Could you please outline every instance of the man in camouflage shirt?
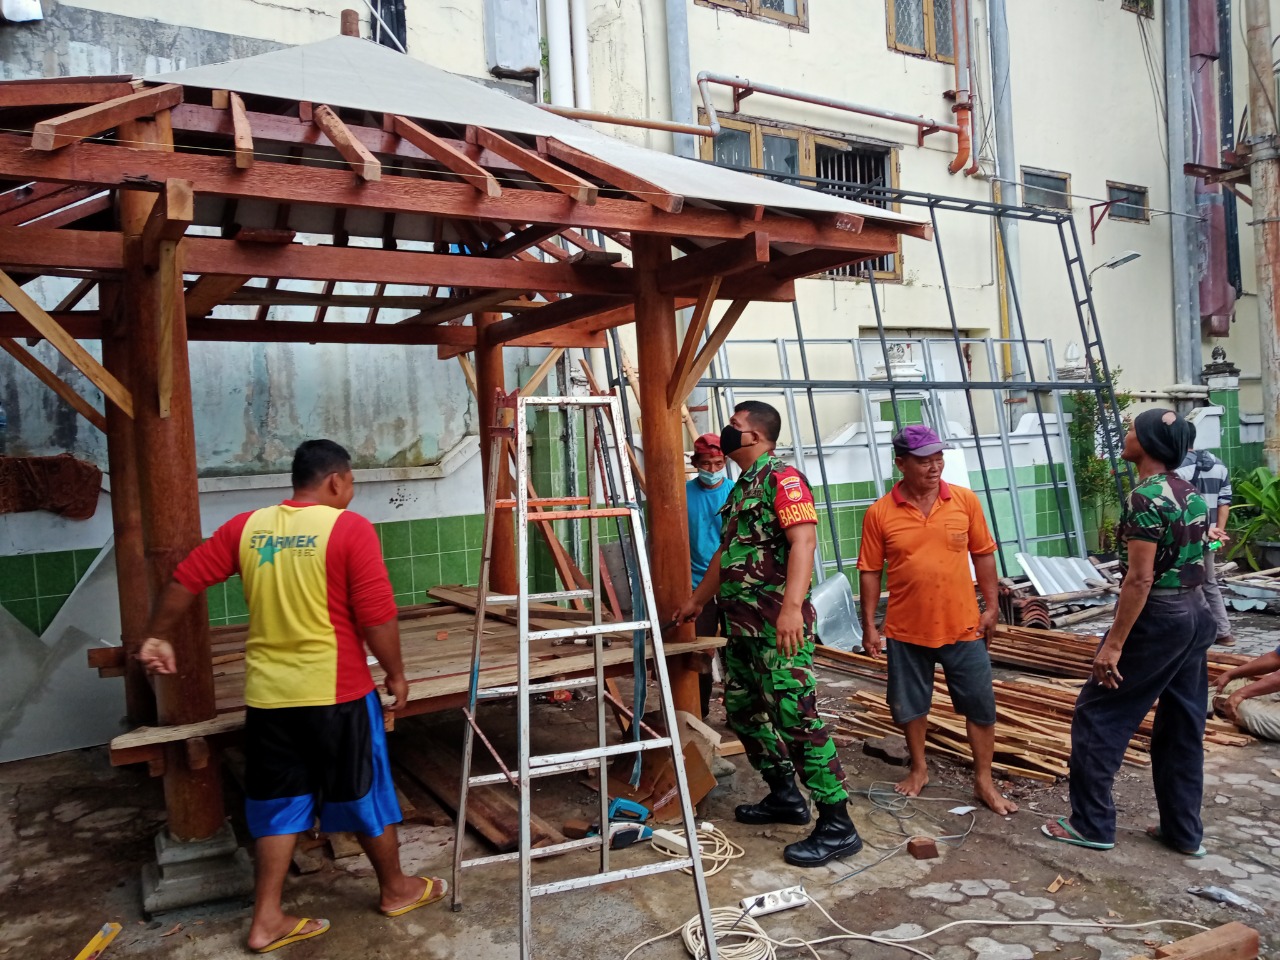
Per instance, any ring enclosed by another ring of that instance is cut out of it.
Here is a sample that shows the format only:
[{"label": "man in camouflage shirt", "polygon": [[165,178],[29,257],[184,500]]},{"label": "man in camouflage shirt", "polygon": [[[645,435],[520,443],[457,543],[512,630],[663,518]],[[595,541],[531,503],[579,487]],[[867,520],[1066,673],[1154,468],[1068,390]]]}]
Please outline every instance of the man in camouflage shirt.
[{"label": "man in camouflage shirt", "polygon": [[748,759],[768,783],[771,792],[759,803],[738,805],[734,815],[739,822],[807,824],[811,819],[808,803],[796,786],[795,773],[798,766],[820,814],[810,837],[785,847],[785,861],[797,866],[816,866],[860,850],[863,844],[848,814],[844,775],[834,745],[816,711],[816,682],[812,667],[815,615],[809,596],[815,552],[817,515],[805,476],[773,455],[781,424],[779,412],[768,404],[749,400],[738,405],[721,435],[721,449],[743,470],[724,507],[721,545],[693,596],[674,614],[679,622],[691,621],[717,593],[727,639],[725,702],[729,724],[743,742]]}]

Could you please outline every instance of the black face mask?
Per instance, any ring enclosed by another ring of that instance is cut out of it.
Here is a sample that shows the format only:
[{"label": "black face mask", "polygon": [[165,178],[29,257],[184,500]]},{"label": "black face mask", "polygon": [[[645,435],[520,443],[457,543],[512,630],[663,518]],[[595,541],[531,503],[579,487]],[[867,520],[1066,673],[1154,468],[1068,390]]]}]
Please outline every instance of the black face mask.
[{"label": "black face mask", "polygon": [[743,445],[743,432],[734,427],[730,424],[726,424],[720,435],[720,443],[722,452],[727,456],[739,450]]}]

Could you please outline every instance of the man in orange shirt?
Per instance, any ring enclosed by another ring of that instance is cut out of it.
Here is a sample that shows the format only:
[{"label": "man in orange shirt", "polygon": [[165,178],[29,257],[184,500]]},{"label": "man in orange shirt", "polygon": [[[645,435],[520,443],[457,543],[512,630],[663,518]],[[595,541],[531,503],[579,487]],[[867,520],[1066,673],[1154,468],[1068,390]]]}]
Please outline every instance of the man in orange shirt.
[{"label": "man in orange shirt", "polygon": [[[941,663],[954,708],[966,718],[967,734],[974,758],[975,794],[987,807],[1002,815],[1018,809],[996,789],[991,774],[996,715],[990,661],[986,645],[998,617],[995,545],[976,497],[969,489],[950,486],[942,480],[944,443],[925,425],[904,427],[892,440],[902,480],[868,509],[863,521],[859,567],[864,649],[873,657],[888,649],[888,700],[894,720],[903,730],[910,750],[910,772],[894,789],[905,796],[917,796],[928,782],[925,745],[935,666]],[[882,573],[887,563],[889,597],[882,636],[876,622]],[[986,610],[980,614],[968,562],[970,557]]]},{"label": "man in orange shirt", "polygon": [[311,440],[298,447],[292,464],[293,497],[283,503],[233,517],[180,563],[156,607],[138,657],[152,674],[174,674],[178,666],[168,636],[200,591],[239,573],[250,611],[245,658],[246,820],[255,839],[256,891],[248,947],[260,954],[327,932],[329,921],[286,915],[280,901],[297,834],[311,829],[318,814],[322,831],[356,833],[374,868],[380,885],[382,914],[394,918],[445,896],[443,879],[406,876],[401,869],[395,825],[401,818],[387,756],[381,704],[365,657],[366,644],[386,673],[386,688],[400,710],[407,698],[396,609],[376,530],[367,519],[347,510],[355,491],[348,451],[330,440]]}]

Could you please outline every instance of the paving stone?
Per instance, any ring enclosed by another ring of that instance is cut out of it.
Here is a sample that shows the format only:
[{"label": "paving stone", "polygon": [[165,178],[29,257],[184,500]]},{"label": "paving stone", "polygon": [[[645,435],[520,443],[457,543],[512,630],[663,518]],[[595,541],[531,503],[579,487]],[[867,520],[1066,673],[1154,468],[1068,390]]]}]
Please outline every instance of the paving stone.
[{"label": "paving stone", "polygon": [[1133,945],[1122,943],[1110,937],[1101,935],[1086,936],[1084,943],[1098,951],[1098,960],[1129,960],[1133,955]]},{"label": "paving stone", "polygon": [[956,945],[945,945],[933,951],[933,956],[938,960],[972,960],[972,954],[967,947]]},{"label": "paving stone", "polygon": [[1184,862],[1187,867],[1202,872],[1210,872],[1217,873],[1223,876],[1238,879],[1246,878],[1249,874],[1227,857],[1215,854],[1211,854],[1203,858],[1197,859],[1188,858]]},{"label": "paving stone", "polygon": [[890,929],[874,931],[872,936],[883,938],[895,938],[899,939],[919,936],[926,932],[925,928],[917,924],[911,923],[902,923]]},{"label": "paving stone", "polygon": [[917,899],[929,899],[943,903],[958,903],[963,901],[963,895],[953,890],[954,884],[950,883],[937,882],[917,887],[909,891],[909,897]]},{"label": "paving stone", "polygon": [[1221,776],[1222,781],[1229,784],[1247,784],[1255,779],[1250,773],[1226,773]]},{"label": "paving stone", "polygon": [[966,941],[966,946],[983,960],[1032,960],[1033,953],[1029,946],[1021,944],[1004,944],[988,937],[979,937]]},{"label": "paving stone", "polygon": [[1054,926],[1049,932],[1050,938],[1061,943],[1075,943],[1079,942],[1083,933],[1083,928],[1077,928]]},{"label": "paving stone", "polygon": [[995,878],[984,878],[983,882],[992,890],[1009,890],[1009,883],[1003,879]]},{"label": "paving stone", "polygon": [[952,905],[945,908],[944,913],[950,918],[956,920],[968,920],[1001,921],[1009,918],[995,901],[987,899],[975,899],[963,904]]},{"label": "paving stone", "polygon": [[983,897],[988,895],[991,891],[987,884],[977,880],[963,880],[958,883],[959,892],[969,897]]},{"label": "paving stone", "polygon": [[1026,897],[1014,892],[1001,892],[995,894],[994,898],[1000,903],[1004,911],[1011,917],[1015,919],[1030,919],[1038,913],[1055,908],[1054,901],[1039,897]]}]

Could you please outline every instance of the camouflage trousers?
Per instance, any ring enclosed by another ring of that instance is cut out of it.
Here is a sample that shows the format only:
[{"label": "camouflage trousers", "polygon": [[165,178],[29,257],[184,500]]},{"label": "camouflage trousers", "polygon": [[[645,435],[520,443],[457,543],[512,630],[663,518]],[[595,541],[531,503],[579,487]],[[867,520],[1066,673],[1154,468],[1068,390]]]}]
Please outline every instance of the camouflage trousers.
[{"label": "camouflage trousers", "polygon": [[773,640],[753,637],[730,637],[724,650],[726,667],[725,704],[728,722],[743,743],[749,763],[766,778],[799,772],[815,803],[839,803],[849,798],[844,786],[845,776],[832,741],[816,709],[816,682],[812,667],[813,643],[807,641],[793,657],[780,655]]}]

